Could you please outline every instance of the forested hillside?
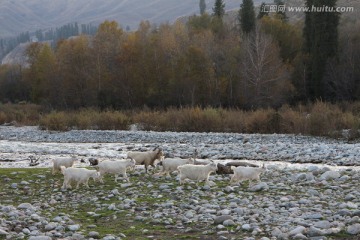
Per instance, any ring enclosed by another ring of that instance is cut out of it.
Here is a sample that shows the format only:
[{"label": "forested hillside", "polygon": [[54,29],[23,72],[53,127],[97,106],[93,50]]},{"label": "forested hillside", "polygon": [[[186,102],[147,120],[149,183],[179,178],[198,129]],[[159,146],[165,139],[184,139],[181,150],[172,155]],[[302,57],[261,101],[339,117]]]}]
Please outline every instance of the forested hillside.
[{"label": "forested hillside", "polygon": [[[48,44],[36,43],[31,44],[27,51],[30,67],[24,68],[14,65],[5,65],[0,68],[0,101],[28,101],[58,109],[75,109],[87,107],[122,109],[147,106],[153,108],[189,106],[235,107],[249,109],[264,107],[279,107],[284,104],[294,104],[319,99],[333,102],[359,100],[360,82],[359,64],[360,60],[360,47],[356,40],[360,38],[360,22],[356,19],[339,19],[339,15],[305,15],[305,21],[293,23],[281,14],[265,15],[260,19],[253,19],[255,22],[249,30],[245,30],[243,21],[230,24],[223,20],[224,12],[214,9],[214,15],[206,14],[190,17],[186,23],[178,22],[171,24],[152,25],[148,20],[141,23],[137,31],[127,32],[115,21],[107,21],[101,24],[94,37],[84,35],[66,40],[60,40],[53,49]],[[245,9],[244,4],[241,11],[254,11]]]}]

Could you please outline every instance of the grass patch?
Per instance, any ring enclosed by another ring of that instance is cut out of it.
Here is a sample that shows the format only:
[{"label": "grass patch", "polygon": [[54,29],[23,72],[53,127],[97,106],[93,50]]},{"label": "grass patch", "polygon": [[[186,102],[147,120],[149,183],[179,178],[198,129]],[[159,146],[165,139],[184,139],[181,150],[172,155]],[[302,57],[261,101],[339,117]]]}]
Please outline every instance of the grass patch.
[{"label": "grass patch", "polygon": [[[176,206],[183,204],[194,205],[193,201],[217,204],[214,198],[224,198],[221,204],[225,205],[234,199],[232,195],[236,194],[239,199],[246,198],[250,200],[257,199],[260,205],[266,207],[270,197],[276,199],[279,194],[286,196],[290,195],[296,199],[304,198],[307,194],[298,190],[293,182],[284,182],[284,189],[276,188],[261,192],[250,192],[248,188],[248,182],[233,186],[235,190],[228,194],[223,189],[228,186],[229,178],[212,180],[217,184],[209,189],[205,190],[202,183],[197,186],[191,182],[182,186],[184,194],[175,193],[176,188],[180,186],[173,175],[172,179],[136,173],[129,173],[132,185],[125,187],[120,179],[116,184],[113,175],[105,175],[104,184],[100,184],[90,180],[90,189],[83,188],[68,190],[61,190],[63,179],[62,174],[51,175],[51,168],[37,168],[13,169],[1,168],[0,173],[0,192],[1,204],[17,206],[21,203],[28,202],[33,204],[50,205],[41,209],[41,216],[49,217],[49,223],[55,217],[61,215],[68,216],[76,224],[80,224],[82,233],[87,237],[87,232],[94,231],[99,233],[101,238],[109,234],[116,236],[124,234],[130,239],[149,239],[149,235],[156,239],[218,239],[216,226],[209,222],[200,221],[183,224],[181,229],[177,227],[179,212],[168,212],[165,219],[171,219],[171,223],[166,223],[164,219],[155,217],[153,213],[162,213],[160,205],[172,202]],[[231,232],[225,236],[239,239],[249,236],[250,232],[236,230],[237,225],[225,228]],[[335,239],[357,239],[342,232],[331,237]],[[126,199],[131,199],[131,207],[120,207],[126,203]],[[198,194],[189,195],[189,186]],[[120,194],[116,195],[111,194],[113,189],[118,189]],[[319,185],[314,188],[319,191],[324,191],[323,187]],[[107,209],[111,204],[115,204],[116,210]],[[169,188],[160,189],[160,185],[168,184]],[[58,203],[51,205],[50,199],[55,199]],[[323,208],[326,209],[326,202],[320,201],[315,204],[325,204]],[[18,183],[17,188],[10,187],[14,183]],[[256,237],[268,236],[264,232]],[[265,180],[271,186],[271,180]],[[339,202],[343,196],[337,196]],[[188,208],[181,210],[186,213]],[[277,199],[274,204],[280,204]],[[209,234],[203,234],[205,230]]]}]

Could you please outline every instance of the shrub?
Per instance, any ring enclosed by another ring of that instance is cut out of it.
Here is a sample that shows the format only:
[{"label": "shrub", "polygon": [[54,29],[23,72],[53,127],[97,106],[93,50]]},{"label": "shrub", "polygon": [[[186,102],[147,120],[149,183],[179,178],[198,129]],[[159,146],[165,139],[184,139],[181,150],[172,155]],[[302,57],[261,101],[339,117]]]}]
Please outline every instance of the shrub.
[{"label": "shrub", "polygon": [[117,111],[107,111],[103,112],[98,112],[97,115],[96,126],[97,124],[98,129],[103,130],[125,130],[129,128],[130,120],[124,113]]},{"label": "shrub", "polygon": [[4,112],[0,112],[0,124],[3,124],[7,122],[7,117],[5,113]]},{"label": "shrub", "polygon": [[39,127],[42,129],[52,130],[59,131],[64,131],[68,130],[70,126],[69,123],[69,115],[68,115],[63,112],[50,112],[52,113],[46,115],[40,119],[39,123]]}]

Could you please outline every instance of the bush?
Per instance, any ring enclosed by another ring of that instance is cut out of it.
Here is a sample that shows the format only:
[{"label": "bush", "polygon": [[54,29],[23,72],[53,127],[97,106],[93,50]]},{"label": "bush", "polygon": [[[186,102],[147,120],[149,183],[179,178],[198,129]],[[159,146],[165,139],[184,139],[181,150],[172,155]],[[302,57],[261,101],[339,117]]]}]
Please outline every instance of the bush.
[{"label": "bush", "polygon": [[237,109],[232,109],[189,107],[177,109],[175,108],[170,108],[165,111],[152,111],[148,109],[139,110],[130,112],[106,110],[102,112],[96,109],[83,109],[78,111],[64,112],[52,112],[48,114],[41,114],[41,108],[36,105],[24,105],[8,104],[0,105],[1,109],[0,114],[0,124],[13,121],[26,125],[34,125],[38,124],[43,129],[62,131],[73,129],[123,130],[129,129],[130,124],[137,124],[141,130],[166,131],[212,132],[262,133],[278,133],[299,134],[336,137],[342,136],[343,130],[347,130],[350,134],[349,139],[355,139],[360,137],[359,131],[360,125],[360,103],[350,103],[332,104],[319,101],[313,104],[300,105],[293,107],[285,105],[278,110],[270,109],[260,109],[253,111],[245,111]]},{"label": "bush", "polygon": [[116,111],[115,112],[109,111],[105,111],[107,112],[98,112],[97,115],[96,126],[97,124],[98,129],[103,130],[124,130],[128,129],[130,124],[130,120],[124,113]]},{"label": "bush", "polygon": [[64,131],[69,130],[71,125],[69,123],[69,115],[63,112],[51,112],[50,114],[46,115],[40,119],[39,123],[39,127],[42,129],[52,130],[59,131]]},{"label": "bush", "polygon": [[12,122],[15,121],[19,124],[24,125],[37,125],[39,121],[40,115],[42,111],[42,110],[41,106],[33,104],[12,104],[6,103],[8,104],[0,104],[1,114],[2,115],[0,119],[3,122],[1,124],[8,122]]}]

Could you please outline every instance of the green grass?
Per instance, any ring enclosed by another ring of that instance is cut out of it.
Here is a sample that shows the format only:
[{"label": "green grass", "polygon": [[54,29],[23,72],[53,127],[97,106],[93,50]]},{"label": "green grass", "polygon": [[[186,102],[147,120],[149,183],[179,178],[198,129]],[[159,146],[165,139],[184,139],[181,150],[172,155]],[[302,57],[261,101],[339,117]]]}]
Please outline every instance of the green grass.
[{"label": "green grass", "polygon": [[[58,173],[54,176],[49,168],[38,168],[18,169],[2,168],[0,171],[0,191],[1,203],[5,205],[12,205],[16,206],[24,202],[34,203],[37,202],[49,202],[51,198],[56,198],[60,193],[67,200],[61,201],[51,207],[55,208],[52,212],[43,211],[43,216],[47,216],[51,219],[60,214],[58,213],[64,213],[77,223],[81,225],[81,230],[85,233],[91,231],[97,231],[102,238],[107,234],[119,235],[121,233],[132,239],[149,239],[148,236],[154,236],[154,239],[164,239],[170,236],[181,236],[182,239],[191,239],[198,238],[199,232],[182,234],[179,229],[167,229],[163,223],[155,224],[151,222],[151,215],[144,221],[134,221],[137,212],[132,213],[127,210],[109,210],[103,207],[100,211],[95,211],[96,207],[93,201],[89,201],[92,197],[97,196],[96,191],[101,191],[105,193],[103,196],[110,194],[110,191],[117,188],[121,194],[108,199],[109,200],[99,198],[98,202],[102,204],[121,203],[118,197],[129,198],[134,198],[126,195],[126,189],[131,188],[135,189],[129,193],[141,192],[142,196],[136,199],[137,206],[147,206],[149,211],[154,208],[153,204],[158,203],[163,203],[171,199],[171,190],[169,193],[158,190],[162,197],[155,197],[150,195],[151,190],[157,189],[159,185],[163,184],[163,179],[155,180],[148,176],[143,175],[137,176],[130,176],[133,185],[124,189],[119,186],[123,183],[120,179],[116,184],[112,175],[105,176],[104,180],[105,184],[94,183],[91,179],[89,183],[90,187],[89,190],[81,186],[79,189],[63,190],[61,190],[63,179],[62,175]],[[142,181],[154,184],[153,188],[147,188],[146,184],[139,185],[135,184]],[[11,188],[11,183],[17,183],[18,187],[15,189]],[[19,183],[26,180],[29,184],[25,186]],[[96,212],[97,216],[91,216],[87,212]],[[91,225],[95,225],[95,228],[87,228]],[[170,187],[175,189],[176,185]]]}]

